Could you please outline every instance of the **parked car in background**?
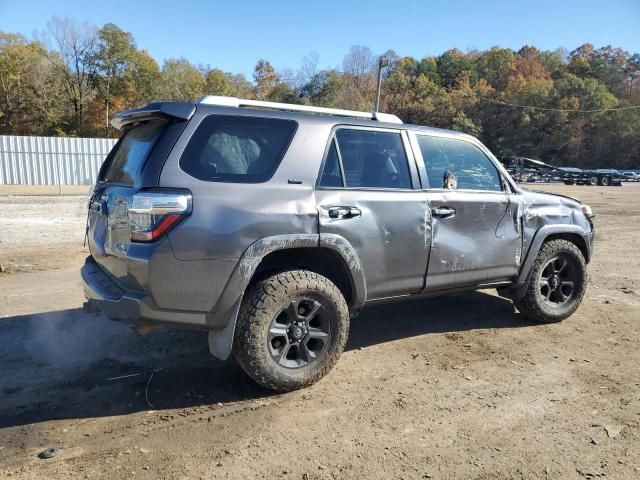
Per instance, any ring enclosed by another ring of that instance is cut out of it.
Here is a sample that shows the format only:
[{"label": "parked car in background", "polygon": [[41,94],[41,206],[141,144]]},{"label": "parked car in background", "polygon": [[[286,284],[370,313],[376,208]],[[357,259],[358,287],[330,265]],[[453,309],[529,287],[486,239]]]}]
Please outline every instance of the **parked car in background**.
[{"label": "parked car in background", "polygon": [[624,181],[628,181],[635,182],[640,181],[640,175],[637,173],[633,171],[623,171],[621,175],[622,175],[622,180]]}]

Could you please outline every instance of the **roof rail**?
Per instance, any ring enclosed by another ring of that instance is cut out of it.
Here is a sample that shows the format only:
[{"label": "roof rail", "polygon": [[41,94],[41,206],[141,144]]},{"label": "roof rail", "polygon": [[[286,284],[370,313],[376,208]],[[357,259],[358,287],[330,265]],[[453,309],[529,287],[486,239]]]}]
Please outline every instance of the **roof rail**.
[{"label": "roof rail", "polygon": [[275,102],[241,99],[233,97],[209,95],[200,99],[197,103],[201,104],[234,107],[253,107],[289,111],[311,113],[368,119],[384,122],[403,124],[402,120],[395,115],[377,112],[368,112],[348,110],[283,103]]}]

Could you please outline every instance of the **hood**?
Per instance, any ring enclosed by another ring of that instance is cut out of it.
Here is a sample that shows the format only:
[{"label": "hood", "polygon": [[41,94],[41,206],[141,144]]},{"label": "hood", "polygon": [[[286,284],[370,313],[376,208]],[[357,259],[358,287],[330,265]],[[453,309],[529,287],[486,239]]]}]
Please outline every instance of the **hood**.
[{"label": "hood", "polygon": [[582,204],[582,203],[579,199],[566,195],[537,190],[533,190],[520,187],[527,197],[531,196],[533,198],[537,198],[544,199],[544,197],[556,197],[564,199],[570,200],[572,205],[578,206]]}]

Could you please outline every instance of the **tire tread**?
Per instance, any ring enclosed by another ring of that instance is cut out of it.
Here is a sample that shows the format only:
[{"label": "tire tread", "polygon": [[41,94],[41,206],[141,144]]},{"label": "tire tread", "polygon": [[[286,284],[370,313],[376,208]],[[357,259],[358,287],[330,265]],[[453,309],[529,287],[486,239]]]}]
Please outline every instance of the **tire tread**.
[{"label": "tire tread", "polygon": [[[561,239],[556,239],[544,243],[537,255],[532,268],[531,274],[529,278],[526,293],[521,299],[514,300],[515,307],[525,316],[531,320],[538,323],[551,323],[561,321],[573,314],[579,306],[582,300],[586,290],[586,263],[583,255],[579,248],[573,243],[569,241]],[[536,280],[539,270],[545,265],[546,260],[561,252],[569,252],[575,257],[584,273],[584,282],[573,301],[571,307],[560,315],[552,316],[541,307],[538,289],[539,287]]]},{"label": "tire tread", "polygon": [[[336,285],[324,276],[308,270],[294,270],[277,273],[256,283],[247,291],[239,312],[234,337],[234,356],[245,372],[259,384],[269,389],[282,392],[289,391],[308,386],[318,381],[332,369],[344,349],[348,335],[349,323],[348,307],[342,294]],[[334,302],[340,318],[336,340],[330,345],[325,357],[316,361],[311,368],[300,375],[284,375],[273,365],[263,345],[264,340],[263,335],[264,322],[271,323],[274,306],[280,304],[283,297],[287,297],[300,290],[317,292],[327,296]]]}]

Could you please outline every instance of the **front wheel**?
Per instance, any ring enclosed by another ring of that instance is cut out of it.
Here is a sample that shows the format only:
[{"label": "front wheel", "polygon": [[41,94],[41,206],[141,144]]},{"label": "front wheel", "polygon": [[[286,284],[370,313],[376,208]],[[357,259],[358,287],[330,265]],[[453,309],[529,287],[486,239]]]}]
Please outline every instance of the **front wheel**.
[{"label": "front wheel", "polygon": [[246,373],[255,381],[265,387],[277,391],[290,391],[313,384],[327,374],[335,364],[343,351],[347,341],[349,326],[349,311],[343,295],[333,282],[319,274],[304,270],[294,270],[275,274],[253,285],[246,294],[238,316],[233,347],[235,358]]},{"label": "front wheel", "polygon": [[586,264],[583,254],[575,244],[565,240],[553,240],[544,244],[537,256],[530,275],[525,295],[520,299],[514,300],[515,305],[522,314],[531,320],[542,323],[549,323],[561,321],[573,314],[579,306],[585,293],[587,280]]}]

